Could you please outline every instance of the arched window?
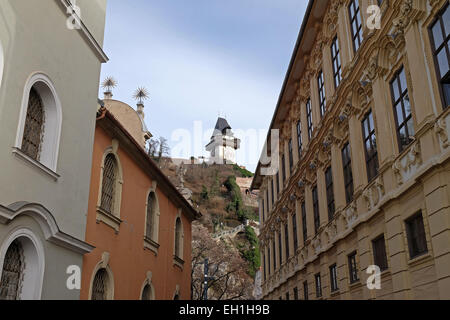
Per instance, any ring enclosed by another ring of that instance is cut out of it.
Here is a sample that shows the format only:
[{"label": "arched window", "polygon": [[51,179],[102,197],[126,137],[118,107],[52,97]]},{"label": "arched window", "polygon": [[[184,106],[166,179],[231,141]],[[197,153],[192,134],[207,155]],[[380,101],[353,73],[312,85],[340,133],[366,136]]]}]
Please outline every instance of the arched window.
[{"label": "arched window", "polygon": [[40,161],[40,156],[42,148],[43,136],[44,131],[45,113],[43,103],[41,97],[35,88],[31,88],[28,103],[27,113],[26,117],[21,149],[25,154],[34,160]]},{"label": "arched window", "polygon": [[0,300],[20,300],[20,295],[22,286],[24,265],[24,257],[23,250],[22,246],[18,240],[14,240],[11,244],[6,253],[4,261],[2,270],[2,274],[0,284]]},{"label": "arched window", "polygon": [[181,219],[178,217],[176,221],[175,230],[175,257],[180,258],[182,258],[182,226]]},{"label": "arched window", "polygon": [[18,129],[15,146],[16,153],[26,159],[38,162],[38,166],[52,175],[56,173],[62,122],[62,108],[54,86],[50,79],[45,74],[37,73],[31,76],[25,86],[24,91]]},{"label": "arched window", "polygon": [[150,285],[149,284],[145,285],[145,286],[143,290],[141,299],[144,300],[152,300],[152,290]]},{"label": "arched window", "polygon": [[91,300],[107,300],[108,296],[109,276],[106,269],[104,268],[98,270],[96,274],[93,282]]},{"label": "arched window", "polygon": [[155,242],[156,244],[158,241],[157,237],[158,235],[156,228],[158,227],[157,218],[158,220],[159,209],[157,197],[155,192],[151,191],[149,194],[147,201],[146,224],[146,238]]},{"label": "arched window", "polygon": [[108,213],[113,214],[114,212],[114,201],[116,188],[117,170],[117,162],[115,156],[112,154],[108,154],[105,159],[104,164],[103,173],[102,188],[101,203],[100,208]]}]

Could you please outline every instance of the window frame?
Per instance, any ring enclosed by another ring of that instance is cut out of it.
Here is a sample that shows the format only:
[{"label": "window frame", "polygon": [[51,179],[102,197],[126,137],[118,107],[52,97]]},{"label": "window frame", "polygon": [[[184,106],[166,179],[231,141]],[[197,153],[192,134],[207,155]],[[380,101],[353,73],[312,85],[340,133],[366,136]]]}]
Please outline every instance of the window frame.
[{"label": "window frame", "polygon": [[303,147],[302,132],[302,125],[300,119],[297,123],[296,127],[297,131],[297,136],[298,150],[298,154],[300,160],[302,156]]},{"label": "window frame", "polygon": [[353,175],[352,164],[351,147],[349,142],[347,142],[342,149],[341,153],[342,155],[342,160],[344,176],[344,183],[346,198],[347,205],[351,203],[354,199],[354,179]]},{"label": "window frame", "polygon": [[357,255],[357,251],[355,251],[348,255],[349,280],[350,284],[352,284],[356,283],[360,281],[359,277],[358,268]]},{"label": "window frame", "polygon": [[317,299],[319,299],[323,297],[322,284],[321,274],[320,273],[316,273],[314,277],[315,277],[316,296]]},{"label": "window frame", "polygon": [[[403,64],[394,74],[389,84],[390,88],[391,100],[394,116],[398,147],[399,152],[401,153],[405,150],[414,142],[414,138],[412,139],[410,138],[415,136],[414,120],[413,113],[413,108],[411,102],[407,76],[405,67]],[[406,144],[402,144],[400,132],[402,128],[405,128],[408,138],[409,142]],[[404,100],[407,96],[409,99],[409,103],[411,111],[407,117],[406,115],[406,109],[404,104]],[[393,87],[394,82],[397,82],[397,85],[400,91],[401,90],[399,99],[395,100],[394,85]],[[397,112],[397,108],[400,104],[401,107],[403,120],[400,124]],[[404,73],[405,80],[406,84],[406,91],[401,86],[401,74]],[[412,129],[413,130],[412,135],[409,131],[410,128],[408,126],[409,121],[411,121]]]},{"label": "window frame", "polygon": [[292,224],[293,240],[294,250],[294,254],[297,252],[298,248],[298,237],[297,233],[298,229],[297,222],[297,214],[295,211],[291,218],[292,220]]},{"label": "window frame", "polygon": [[330,222],[334,219],[336,210],[335,206],[334,185],[332,168],[330,165],[325,172],[326,192],[327,196],[327,200],[328,216]]},{"label": "window frame", "polygon": [[[429,36],[430,40],[431,48],[435,70],[436,78],[438,83],[441,99],[443,110],[447,110],[450,105],[450,96],[448,97],[449,101],[446,101],[445,93],[443,87],[443,79],[448,78],[448,81],[450,81],[450,69],[444,77],[441,77],[441,73],[440,66],[438,59],[438,53],[442,50],[446,50],[448,64],[450,67],[450,35],[444,38],[445,32],[445,28],[443,24],[443,14],[447,11],[445,10],[450,10],[450,2],[447,1],[445,5],[438,11],[435,18],[430,25],[428,29]],[[437,49],[436,45],[436,41],[433,32],[433,28],[436,24],[440,22],[442,35],[444,39],[442,43]]]},{"label": "window frame", "polygon": [[[363,24],[361,12],[360,7],[359,0],[350,0],[348,7],[348,11],[350,22],[351,39],[352,41],[353,53],[356,54],[359,50],[364,40],[363,35]],[[360,24],[356,26],[357,29],[355,33],[355,31],[353,27],[353,23],[358,21],[358,15],[360,20]],[[352,16],[352,8],[353,6],[354,15]],[[358,42],[358,47],[356,47],[356,39]],[[359,4],[357,5],[357,7],[355,3]]]},{"label": "window frame", "polygon": [[304,244],[306,244],[306,243],[308,239],[308,235],[307,218],[307,214],[306,205],[305,201],[303,201],[301,206],[302,214],[302,227]]},{"label": "window frame", "polygon": [[335,89],[337,89],[342,81],[342,63],[340,54],[340,50],[339,39],[337,35],[333,38],[332,42],[330,50],[331,50],[332,63],[333,73],[333,77],[334,81]]},{"label": "window frame", "polygon": [[[368,181],[369,183],[377,177],[379,173],[379,164],[378,151],[377,138],[375,126],[375,120],[373,116],[373,112],[371,109],[364,117],[361,123],[362,125],[362,129],[363,141],[365,153],[366,170]],[[367,143],[370,142],[371,149],[376,151],[370,156],[367,147]],[[371,128],[371,123],[373,124],[373,128]],[[366,132],[368,132],[368,136],[366,136]],[[369,120],[372,119],[372,121]]]},{"label": "window frame", "polygon": [[386,248],[386,244],[384,234],[383,234],[372,240],[372,245],[374,264],[380,268],[381,272],[385,271],[389,268],[387,255]]},{"label": "window frame", "polygon": [[330,287],[331,293],[335,293],[335,292],[339,291],[338,279],[337,268],[337,264],[333,264],[333,265],[329,267],[330,275]]},{"label": "window frame", "polygon": [[320,215],[319,198],[318,189],[317,185],[312,188],[312,196],[313,208],[314,218],[315,234],[317,235],[319,231],[321,223],[320,219]]},{"label": "window frame", "polygon": [[[424,218],[422,211],[420,211],[405,220],[405,226],[410,258],[412,260],[421,256],[428,254],[429,250],[427,240]],[[411,228],[411,224],[417,222],[419,219],[419,225],[413,226],[416,228],[420,228],[421,230],[414,230],[420,232],[414,238],[413,231]],[[422,251],[418,251],[420,246],[424,247]],[[418,241],[422,241],[422,243],[418,243]],[[418,248],[413,248],[416,246]],[[416,251],[413,250],[416,249]]]},{"label": "window frame", "polygon": [[314,133],[314,128],[312,112],[312,107],[311,98],[308,98],[307,102],[306,103],[306,110],[308,129],[308,135],[309,141],[311,141]]},{"label": "window frame", "polygon": [[321,118],[323,118],[324,117],[327,110],[326,99],[326,95],[325,82],[323,70],[320,70],[317,79],[318,89],[319,103]]}]

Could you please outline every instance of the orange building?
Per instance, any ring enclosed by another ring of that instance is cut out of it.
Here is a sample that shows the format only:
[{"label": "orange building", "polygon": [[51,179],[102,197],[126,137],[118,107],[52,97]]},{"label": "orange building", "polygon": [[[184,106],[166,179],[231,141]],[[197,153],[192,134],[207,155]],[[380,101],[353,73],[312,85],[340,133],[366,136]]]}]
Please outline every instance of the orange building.
[{"label": "orange building", "polygon": [[84,256],[82,278],[81,299],[104,300],[154,300],[190,299],[191,262],[191,223],[200,216],[182,196],[148,156],[144,148],[106,108],[102,107],[99,111],[96,125],[94,145],[90,195],[87,221],[86,242],[96,247],[92,252]]}]

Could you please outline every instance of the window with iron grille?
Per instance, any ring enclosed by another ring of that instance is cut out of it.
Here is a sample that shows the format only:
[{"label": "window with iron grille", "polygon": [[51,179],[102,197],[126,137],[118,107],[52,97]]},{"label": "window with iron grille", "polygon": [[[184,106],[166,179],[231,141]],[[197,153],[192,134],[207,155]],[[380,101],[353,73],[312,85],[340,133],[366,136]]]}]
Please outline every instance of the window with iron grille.
[{"label": "window with iron grille", "polygon": [[349,204],[353,199],[354,190],[353,177],[352,169],[351,152],[350,145],[351,144],[347,143],[342,150],[342,159],[343,163],[344,177],[345,191],[347,204]]},{"label": "window with iron grille", "polygon": [[297,135],[298,151],[299,159],[301,158],[303,145],[302,138],[302,130],[301,121],[298,121],[297,124]]},{"label": "window with iron grille", "polygon": [[365,117],[362,122],[363,136],[364,144],[365,148],[366,166],[369,183],[378,175],[379,166],[377,148],[377,144],[376,135],[373,117],[372,111],[370,111]]},{"label": "window with iron grille", "polygon": [[282,263],[282,242],[281,229],[278,233],[278,245],[279,261],[279,265],[277,266],[281,267]]},{"label": "window with iron grille", "polygon": [[179,219],[178,217],[176,221],[175,234],[175,256],[179,258],[183,258],[181,256],[182,236],[182,225],[180,217]]},{"label": "window with iron grille", "polygon": [[102,268],[103,269],[98,270],[94,278],[92,292],[92,300],[107,300],[108,286],[109,277],[107,272],[106,269]]},{"label": "window with iron grille", "polygon": [[413,259],[419,256],[426,254],[428,251],[424,225],[423,221],[423,217],[421,211],[415,215],[407,220],[406,221],[406,229],[407,233],[408,243],[410,254],[410,259]]},{"label": "window with iron grille", "polygon": [[321,298],[322,296],[322,288],[321,277],[320,273],[319,273],[315,275],[316,292],[316,296],[317,298]]},{"label": "window with iron grille", "polygon": [[339,290],[338,287],[337,267],[336,263],[329,268],[330,270],[330,278],[331,292],[335,292]]},{"label": "window with iron grille", "polygon": [[450,107],[450,44],[449,46],[450,38],[450,6],[448,1],[444,8],[439,12],[435,22],[431,27],[431,33],[433,52],[439,83],[440,81],[441,93],[443,98],[444,108]]},{"label": "window with iron grille", "polygon": [[283,153],[282,160],[282,175],[283,181],[282,179],[283,184],[283,186],[286,180],[286,169],[285,156]]},{"label": "window with iron grille", "polygon": [[335,206],[334,189],[332,171],[331,165],[326,171],[325,173],[326,185],[327,201],[328,211],[328,216],[330,221],[333,220],[335,212]]},{"label": "window with iron grille", "polygon": [[295,212],[294,215],[292,217],[293,236],[294,250],[294,255],[297,251],[298,247],[298,243],[297,226],[297,222],[296,217],[297,219],[297,215]]},{"label": "window with iron grille", "polygon": [[308,99],[306,105],[307,122],[308,126],[308,134],[309,140],[311,140],[313,135],[314,128],[313,124],[312,113],[311,99]]},{"label": "window with iron grille", "polygon": [[320,226],[320,211],[319,206],[318,191],[317,186],[315,186],[312,191],[313,205],[314,219],[315,233],[317,234],[319,230]]},{"label": "window with iron grille", "polygon": [[372,241],[373,252],[374,258],[374,264],[379,267],[381,271],[387,270],[388,268],[388,264],[386,251],[385,240],[384,235],[381,235],[381,236]]},{"label": "window with iron grille", "polygon": [[144,300],[151,300],[151,287],[148,283],[146,286],[145,284],[144,290],[143,290],[141,299]]},{"label": "window with iron grille", "polygon": [[285,237],[285,245],[286,261],[288,260],[290,256],[289,239],[289,230],[287,222],[284,227]]},{"label": "window with iron grille", "polygon": [[333,69],[333,73],[335,88],[338,88],[339,85],[342,80],[342,70],[340,54],[340,50],[339,43],[337,35],[333,40],[331,47],[331,52]]},{"label": "window with iron grille", "polygon": [[290,139],[288,144],[289,154],[289,164],[290,172],[292,172],[293,164],[294,166],[293,151],[293,146],[292,139]]},{"label": "window with iron grille", "polygon": [[302,219],[303,235],[303,239],[305,244],[306,242],[308,237],[307,226],[307,222],[306,218],[307,214],[306,209],[306,205],[304,201],[301,206],[302,210]]},{"label": "window with iron grille", "polygon": [[322,70],[321,70],[318,77],[317,82],[318,80],[318,88],[319,100],[321,117],[323,117],[325,115],[326,109],[326,97],[324,81],[324,75]]},{"label": "window with iron grille", "polygon": [[352,39],[354,52],[356,53],[360,47],[363,40],[363,33],[362,22],[360,12],[359,1],[357,0],[351,0],[349,6],[349,13],[351,29]]},{"label": "window with iron grille", "polygon": [[396,122],[396,128],[400,153],[404,150],[413,142],[415,133],[412,114],[405,72],[403,66],[395,75],[393,80],[390,83],[392,99],[394,108],[394,114]]},{"label": "window with iron grille", "polygon": [[304,296],[304,300],[309,300],[308,283],[309,282],[305,281],[303,283],[303,290]]},{"label": "window with iron grille", "polygon": [[359,281],[357,263],[356,259],[357,253],[356,251],[354,252],[348,256],[349,272],[349,279],[351,284],[352,284]]},{"label": "window with iron grille", "polygon": [[22,143],[21,150],[28,156],[34,160],[39,161],[42,148],[44,129],[45,117],[44,106],[41,97],[36,89],[32,88],[30,92],[24,130]]},{"label": "window with iron grille", "polygon": [[155,225],[156,205],[156,196],[154,192],[150,192],[147,203],[147,209],[146,230],[146,237],[149,239],[154,240],[155,234]]},{"label": "window with iron grille", "polygon": [[294,300],[297,300],[295,301],[299,300],[299,296],[298,289],[296,286],[293,290],[294,294]]},{"label": "window with iron grille", "polygon": [[112,154],[108,154],[105,159],[103,171],[102,189],[101,204],[101,208],[108,213],[112,214],[114,209],[114,200],[116,188],[117,170],[117,164],[115,156]]},{"label": "window with iron grille", "polygon": [[24,261],[23,249],[21,244],[17,239],[11,243],[5,255],[3,264],[2,273],[0,284],[0,300],[20,300],[20,297],[22,286],[24,266],[25,260]]}]

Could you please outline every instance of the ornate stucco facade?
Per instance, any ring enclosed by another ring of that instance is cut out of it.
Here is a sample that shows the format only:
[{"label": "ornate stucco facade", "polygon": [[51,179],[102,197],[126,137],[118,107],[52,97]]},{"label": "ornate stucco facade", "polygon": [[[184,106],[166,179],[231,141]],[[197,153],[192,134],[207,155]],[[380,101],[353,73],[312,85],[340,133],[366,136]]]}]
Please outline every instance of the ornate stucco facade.
[{"label": "ornate stucco facade", "polygon": [[[263,175],[263,161],[258,167],[252,188],[260,190],[261,243],[263,299],[450,299],[450,110],[445,93],[448,88],[448,73],[441,57],[435,54],[438,47],[448,48],[448,0],[345,0],[313,1],[309,4],[278,104],[270,128],[280,130],[280,172],[275,175]],[[372,264],[381,268],[381,289],[370,290],[366,284],[369,275],[367,271]],[[371,15],[366,11],[371,4],[380,4],[382,16],[379,29],[370,29]],[[268,144],[268,151],[277,149]]]},{"label": "ornate stucco facade", "polygon": [[[82,267],[83,255],[94,248],[85,242],[86,220],[88,205],[91,166],[100,70],[107,58],[102,49],[105,23],[106,0],[78,0],[77,4],[81,11],[76,10],[68,0],[46,0],[38,1],[16,0],[1,0],[0,5],[0,149],[0,289],[0,299],[15,300],[61,299],[74,300],[79,299],[81,290],[66,286],[70,267]],[[74,21],[73,17],[81,18],[78,30],[67,26]]]}]

